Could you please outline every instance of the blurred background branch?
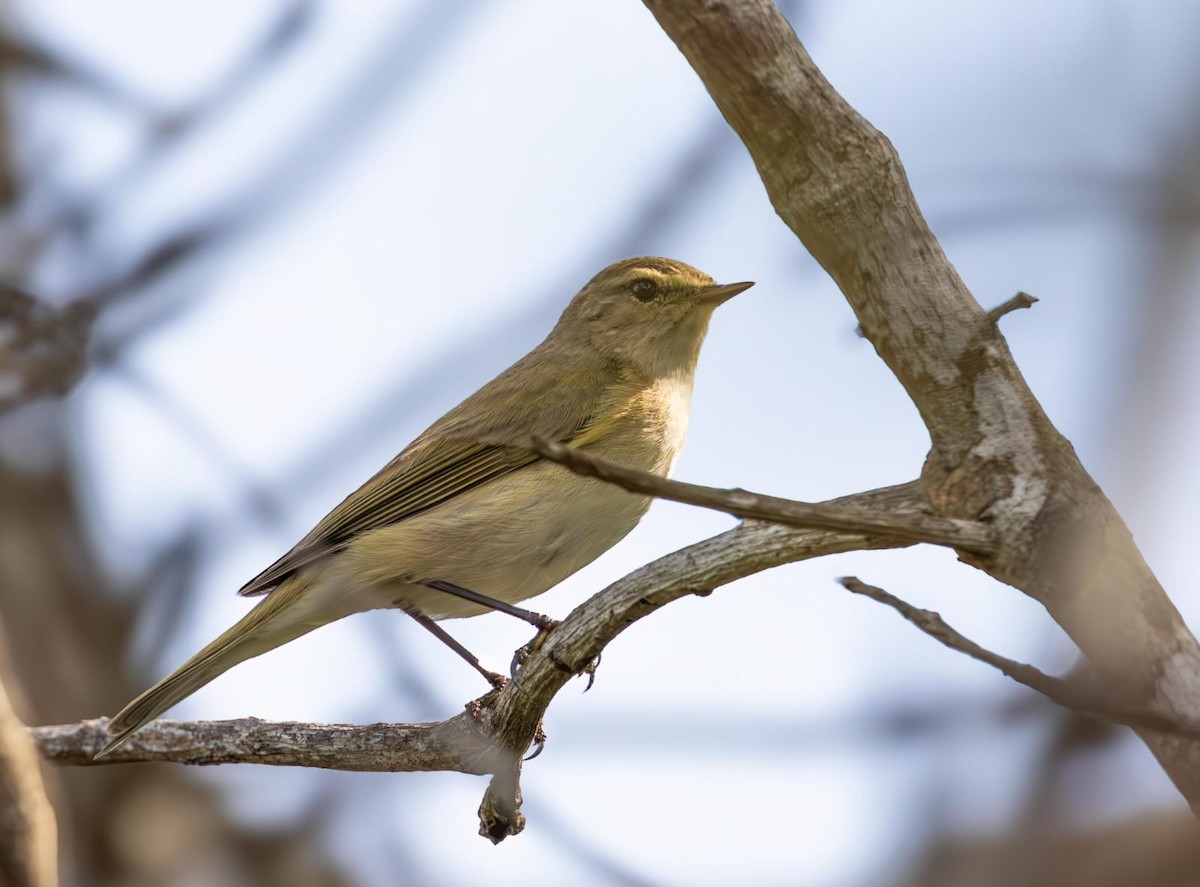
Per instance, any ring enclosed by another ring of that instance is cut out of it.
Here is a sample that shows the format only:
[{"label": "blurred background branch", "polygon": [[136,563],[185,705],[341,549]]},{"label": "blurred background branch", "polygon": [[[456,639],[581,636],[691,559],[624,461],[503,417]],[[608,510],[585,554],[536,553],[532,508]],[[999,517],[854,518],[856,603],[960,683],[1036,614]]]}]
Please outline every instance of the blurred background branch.
[{"label": "blurred background branch", "polygon": [[[42,781],[37,752],[25,728],[14,712],[4,686],[0,683],[0,880],[14,887],[54,887],[58,882],[58,853],[56,820]],[[0,661],[6,659],[6,650],[0,646]],[[2,672],[11,674],[11,668],[5,667]],[[0,630],[0,645],[5,641]]]},{"label": "blurred background branch", "polygon": [[[275,66],[304,31],[304,3],[282,11],[277,21],[212,92],[166,117],[147,99],[87,63],[36,43],[6,15],[0,45],[0,73],[19,107],[59,91],[96,97],[138,120],[146,136],[140,152],[97,187],[57,190],[49,157],[32,158],[7,124],[0,132],[6,162],[0,170],[5,246],[0,252],[0,316],[0,412],[16,413],[0,435],[0,600],[11,651],[2,671],[6,685],[19,687],[23,718],[31,723],[64,720],[99,706],[112,707],[140,683],[128,672],[127,661],[142,604],[149,595],[179,599],[194,583],[196,536],[189,527],[162,550],[159,564],[134,583],[111,574],[98,563],[79,494],[79,466],[69,457],[70,422],[60,407],[37,401],[69,394],[87,372],[121,361],[123,354],[187,304],[188,298],[164,298],[164,284],[179,296],[182,272],[191,262],[206,261],[243,211],[232,207],[212,223],[201,219],[176,231],[161,231],[137,248],[99,254],[88,242],[114,211],[143,185],[163,157],[198,137],[205,126]],[[171,771],[136,774],[116,770],[90,779],[55,775],[50,788],[61,822],[63,884],[127,883],[336,884],[346,882],[302,829],[249,833],[231,820],[212,789]],[[60,265],[66,244],[78,251],[65,285],[41,285],[48,264]],[[154,298],[118,324],[108,312],[149,295]]]},{"label": "blurred background branch", "polygon": [[[848,590],[889,606],[924,633],[947,647],[993,667],[1011,679],[1037,692],[1074,713],[1118,725],[1149,728],[1167,732],[1174,732],[1192,740],[1200,734],[1195,725],[1174,722],[1163,715],[1147,708],[1122,708],[1120,699],[1108,697],[1088,675],[1077,676],[1075,680],[1054,678],[1029,665],[1017,662],[986,649],[967,638],[947,624],[938,613],[915,607],[880,588],[863,582],[856,577],[842,577],[838,582]],[[1139,700],[1131,700],[1135,707]]]}]

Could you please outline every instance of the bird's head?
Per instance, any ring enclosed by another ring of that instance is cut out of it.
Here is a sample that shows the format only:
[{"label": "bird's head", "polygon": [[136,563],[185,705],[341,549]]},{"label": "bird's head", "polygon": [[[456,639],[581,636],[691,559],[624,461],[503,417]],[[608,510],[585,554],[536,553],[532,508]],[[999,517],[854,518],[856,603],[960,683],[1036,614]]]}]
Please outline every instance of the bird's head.
[{"label": "bird's head", "polygon": [[652,377],[693,370],[711,316],[716,307],[754,284],[747,282],[719,285],[710,276],[684,263],[665,258],[645,257],[623,260],[602,270],[584,286],[561,316],[556,332],[566,334],[576,347],[593,347],[606,358],[628,363]]}]

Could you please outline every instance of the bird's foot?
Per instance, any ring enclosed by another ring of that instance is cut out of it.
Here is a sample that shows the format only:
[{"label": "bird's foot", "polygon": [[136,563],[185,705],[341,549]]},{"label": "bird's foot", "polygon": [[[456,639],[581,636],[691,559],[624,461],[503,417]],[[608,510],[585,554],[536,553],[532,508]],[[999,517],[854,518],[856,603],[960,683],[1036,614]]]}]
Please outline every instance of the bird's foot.
[{"label": "bird's foot", "polygon": [[585,666],[580,673],[582,675],[586,674],[588,677],[588,681],[584,691],[585,692],[589,691],[594,686],[596,672],[601,662],[602,654],[599,654]]},{"label": "bird's foot", "polygon": [[483,695],[465,704],[464,708],[466,712],[478,725],[485,726],[485,711],[493,706],[500,692],[507,684],[509,679],[501,675],[495,674],[497,682],[493,684],[493,688]]},{"label": "bird's foot", "polygon": [[544,749],[548,737],[544,730],[543,722],[539,720],[533,739],[534,750],[524,758],[524,761],[530,761],[539,756]]},{"label": "bird's foot", "polygon": [[539,630],[533,639],[515,651],[510,666],[510,674],[515,678],[516,673],[528,660],[533,653],[541,649],[549,635],[558,625],[560,621],[542,616],[543,622],[538,626]]},{"label": "bird's foot", "polygon": [[[541,629],[537,635],[529,642],[516,650],[510,665],[510,674],[515,678],[517,671],[525,665],[531,655],[542,647],[551,632],[560,623],[548,619],[549,624]],[[588,679],[584,692],[589,690],[594,686],[596,673],[601,661],[601,655],[598,655],[576,674],[581,675],[587,675]]]},{"label": "bird's foot", "polygon": [[494,692],[498,692],[504,689],[509,681],[509,678],[499,673],[488,670],[481,670],[481,673],[484,677],[492,686]]}]

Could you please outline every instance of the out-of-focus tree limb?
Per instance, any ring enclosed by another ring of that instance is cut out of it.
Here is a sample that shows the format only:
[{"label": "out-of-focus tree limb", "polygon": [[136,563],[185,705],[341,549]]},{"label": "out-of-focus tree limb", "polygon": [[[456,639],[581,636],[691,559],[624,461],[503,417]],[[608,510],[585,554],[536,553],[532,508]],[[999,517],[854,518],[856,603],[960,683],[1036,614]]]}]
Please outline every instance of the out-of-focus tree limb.
[{"label": "out-of-focus tree limb", "polygon": [[30,295],[10,287],[0,286],[0,415],[21,405],[48,395],[66,394],[87,367],[86,350],[95,312],[90,304],[78,303],[57,309],[43,303]]},{"label": "out-of-focus tree limb", "polygon": [[37,752],[21,721],[13,710],[6,688],[0,682],[0,882],[13,887],[54,887],[57,883],[57,822],[43,785]]},{"label": "out-of-focus tree limb", "polygon": [[[0,413],[68,391],[95,362],[117,361],[154,314],[159,321],[176,306],[166,291],[180,291],[181,266],[212,257],[215,249],[245,230],[238,209],[256,203],[242,193],[179,229],[163,231],[140,244],[93,235],[124,210],[172,148],[186,151],[206,121],[215,121],[255,86],[246,79],[252,71],[269,74],[279,53],[304,25],[294,11],[312,4],[297,0],[258,48],[202,103],[166,117],[132,90],[117,96],[144,137],[129,162],[98,187],[59,180],[58,152],[28,135],[38,128],[21,126],[24,114],[46,94],[36,81],[47,75],[104,94],[104,84],[70,76],[88,71],[68,58],[12,59],[13,21],[6,14],[0,21],[0,73],[13,92],[12,113],[0,115],[0,208],[4,213],[6,237],[0,253],[0,279],[21,287],[40,280],[53,289],[45,300],[8,287],[0,289]],[[20,415],[4,416],[0,439],[0,605],[12,653],[10,667],[0,670],[26,721],[52,723],[115,707],[137,689],[127,668],[142,593],[100,566],[78,492],[82,487],[66,454],[76,429],[60,408],[45,403]],[[58,770],[46,778],[57,813],[63,883],[73,884],[343,885],[351,882],[313,831],[318,818],[284,829],[249,829],[218,802],[216,787],[201,785],[179,769],[111,769],[97,772]],[[151,286],[156,296],[125,316],[108,308]],[[161,576],[189,573],[187,559],[166,553]],[[175,555],[199,537],[183,530]],[[92,319],[104,314],[104,335],[96,341]],[[34,62],[17,77],[6,76],[20,62]],[[29,159],[25,169],[13,169],[13,155]],[[0,869],[0,884],[17,883],[16,877]],[[267,165],[267,180],[279,174],[278,165]],[[363,106],[376,100],[369,89]],[[14,146],[33,148],[21,155]]]},{"label": "out-of-focus tree limb", "polygon": [[1195,841],[1195,822],[1190,816],[1156,811],[1116,823],[1103,823],[1093,828],[1045,828],[993,836],[957,833],[940,836],[900,882],[907,887],[1036,887],[1061,887],[1080,884],[1089,887],[1194,887],[1200,867],[1200,842]]},{"label": "out-of-focus tree limb", "polygon": [[[644,2],[698,74],[724,116],[746,144],[777,212],[838,284],[869,339],[913,400],[930,432],[932,446],[922,473],[922,489],[936,515],[990,521],[1000,545],[995,557],[963,559],[1042,602],[1088,658],[1101,682],[1176,724],[1200,721],[1200,646],[1142,558],[1122,520],[1042,410],[1021,375],[1000,332],[963,284],[921,215],[894,147],[832,89],[771,0],[712,0],[685,2]],[[1200,812],[1200,741],[1177,733],[1140,729],[1140,735],[1193,808]]]},{"label": "out-of-focus tree limb", "polygon": [[1169,722],[1156,712],[1122,708],[1119,700],[1108,698],[1101,688],[1093,686],[1084,678],[1070,680],[1053,677],[1030,665],[1004,657],[975,643],[947,624],[938,613],[916,607],[880,588],[863,582],[855,577],[844,577],[838,581],[848,590],[889,606],[922,631],[947,647],[958,651],[976,660],[992,666],[1007,676],[1069,710],[1101,721],[1135,727],[1149,727],[1159,730],[1184,732],[1200,738],[1200,725]]}]

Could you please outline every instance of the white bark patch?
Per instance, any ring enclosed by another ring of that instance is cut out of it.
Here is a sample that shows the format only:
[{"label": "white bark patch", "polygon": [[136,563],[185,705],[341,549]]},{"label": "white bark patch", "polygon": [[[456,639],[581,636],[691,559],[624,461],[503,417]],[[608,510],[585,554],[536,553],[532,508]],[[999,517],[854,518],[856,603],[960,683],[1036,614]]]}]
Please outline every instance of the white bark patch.
[{"label": "white bark patch", "polygon": [[980,373],[974,380],[973,401],[982,438],[972,451],[972,455],[984,460],[1004,460],[1012,466],[1011,491],[1007,498],[996,502],[988,509],[1002,535],[1019,530],[1034,520],[1044,506],[1049,490],[1039,461],[1035,429],[1027,408],[1018,391],[995,371]]}]

